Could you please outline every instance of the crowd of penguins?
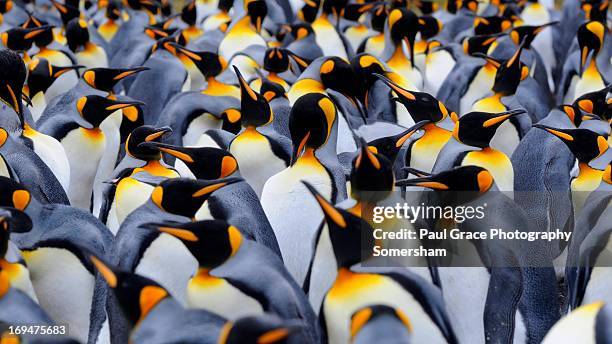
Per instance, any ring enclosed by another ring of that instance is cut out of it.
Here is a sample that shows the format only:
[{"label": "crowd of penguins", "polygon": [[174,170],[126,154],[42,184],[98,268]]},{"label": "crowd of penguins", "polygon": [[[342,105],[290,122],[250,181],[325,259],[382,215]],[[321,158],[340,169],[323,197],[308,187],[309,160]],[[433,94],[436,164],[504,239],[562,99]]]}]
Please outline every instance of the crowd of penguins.
[{"label": "crowd of penguins", "polygon": [[[612,75],[609,0],[569,0],[557,5],[533,0],[449,0],[447,4],[422,0],[195,0],[178,5],[168,0],[0,0],[0,322],[0,343],[332,343],[612,343],[612,274],[608,239],[612,233],[611,100],[608,96]],[[405,264],[374,264],[371,247],[398,245],[372,237],[373,227],[389,231],[411,225],[394,218],[375,224],[366,216],[376,205],[391,204],[413,197],[441,205],[459,205],[489,198],[488,228],[467,221],[453,225],[472,232],[506,224],[524,231],[566,231],[571,240],[517,247],[472,242],[483,266],[453,267],[422,257]],[[40,334],[40,326],[65,326],[67,336]]]}]

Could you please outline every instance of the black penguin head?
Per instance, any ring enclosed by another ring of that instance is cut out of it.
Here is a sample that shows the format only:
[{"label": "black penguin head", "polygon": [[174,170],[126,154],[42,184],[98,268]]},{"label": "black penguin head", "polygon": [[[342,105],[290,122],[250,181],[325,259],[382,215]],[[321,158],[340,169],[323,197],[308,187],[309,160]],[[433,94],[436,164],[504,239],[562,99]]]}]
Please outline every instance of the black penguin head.
[{"label": "black penguin head", "polygon": [[374,3],[348,3],[342,12],[342,17],[347,20],[357,22],[371,10],[376,4]]},{"label": "black penguin head", "polygon": [[557,108],[564,113],[573,124],[577,127],[579,127],[581,123],[585,120],[590,119],[589,115],[584,115],[581,110],[579,106],[574,103],[575,104],[566,105],[562,105]]},{"label": "black penguin head", "polygon": [[268,102],[262,95],[254,91],[241,74],[238,68],[234,66],[235,72],[239,80],[241,92],[241,112],[242,116],[241,118],[243,126],[249,126],[256,127],[265,125],[271,122],[273,118],[273,114]]},{"label": "black penguin head", "polygon": [[302,182],[313,196],[322,210],[324,215],[324,220],[327,224],[332,245],[338,268],[348,268],[360,262],[371,255],[374,242],[372,234],[373,228],[361,218],[343,209],[336,207],[325,199],[312,185],[302,180]]},{"label": "black penguin head", "polygon": [[337,114],[336,108],[330,98],[322,94],[316,93],[310,93],[301,97],[294,103],[289,116],[289,129],[293,146],[291,162],[294,165],[299,156],[307,149],[318,149],[326,143]]},{"label": "black penguin head", "polygon": [[322,14],[332,15],[338,21],[343,14],[345,9],[348,3],[348,0],[323,0],[322,5]]},{"label": "black penguin head", "polygon": [[581,74],[588,61],[589,55],[593,60],[603,46],[605,32],[607,31],[606,27],[599,21],[590,21],[580,26],[577,32],[577,37],[580,50],[580,72]]},{"label": "black penguin head", "polygon": [[109,115],[116,111],[137,105],[143,105],[144,103],[137,101],[120,101],[111,99],[97,95],[88,95],[78,99],[76,105],[78,113],[88,122],[96,129]]},{"label": "black penguin head", "polygon": [[29,71],[27,85],[29,91],[29,95],[33,96],[40,92],[45,92],[59,77],[65,73],[83,67],[78,65],[60,67],[51,65],[47,59],[43,58],[33,58],[28,65]]},{"label": "black penguin head", "polygon": [[418,21],[419,25],[419,31],[421,34],[421,39],[428,40],[432,38],[438,34],[442,30],[443,26],[442,22],[438,19],[430,15],[425,15],[420,17]]},{"label": "black penguin head", "polygon": [[76,52],[84,47],[88,43],[90,39],[87,22],[84,19],[74,18],[67,23],[65,37],[66,35],[67,44],[71,51]]},{"label": "black penguin head", "polygon": [[143,71],[149,70],[149,67],[135,67],[131,68],[94,68],[86,70],[83,74],[83,78],[88,85],[96,89],[107,92],[112,93],[116,84],[127,77]]},{"label": "black penguin head", "polygon": [[160,151],[142,143],[157,143],[165,134],[173,132],[170,127],[165,127],[157,128],[148,125],[144,125],[138,127],[131,132],[127,138],[125,145],[126,153],[134,158],[147,161],[152,160],[159,160],[161,157]]},{"label": "black penguin head", "polygon": [[10,207],[0,207],[0,261],[4,259],[8,249],[8,241],[11,233],[24,233],[30,231],[32,228],[32,222],[29,216],[25,213],[17,209]]},{"label": "black penguin head", "polygon": [[372,204],[384,199],[390,194],[393,189],[395,179],[392,167],[392,162],[384,156],[375,152],[375,148],[370,148],[362,139],[360,152],[352,163],[352,167],[350,175],[351,189],[351,195],[355,200]]},{"label": "black penguin head", "polygon": [[432,123],[426,120],[417,123],[399,134],[390,136],[382,137],[369,142],[367,147],[374,153],[385,156],[389,161],[394,162],[400,150],[410,137],[428,123]]},{"label": "black penguin head", "polygon": [[171,46],[175,48],[178,53],[186,57],[193,62],[201,73],[207,78],[219,75],[227,66],[227,61],[222,57],[215,53],[207,51],[193,51],[184,47],[184,46],[174,43],[170,43]]},{"label": "black penguin head", "polygon": [[[379,74],[383,75],[387,72],[385,67],[381,61],[376,57],[372,55],[365,53],[357,55],[351,60],[351,65],[353,68],[359,79],[363,80],[365,90],[367,95],[367,90],[369,90],[378,79],[375,74]],[[367,106],[367,100],[364,95],[364,101]]]},{"label": "black penguin head", "polygon": [[607,15],[610,2],[609,0],[581,0],[581,8],[585,13],[585,18],[590,21],[598,21],[604,23],[607,21]]},{"label": "black penguin head", "polygon": [[220,11],[226,12],[226,13],[230,11],[230,10],[233,6],[234,0],[219,0],[217,6]]},{"label": "black penguin head", "polygon": [[526,41],[523,41],[519,46],[511,58],[503,62],[497,69],[494,84],[492,88],[493,92],[506,96],[507,95],[511,95],[515,93],[521,81],[529,76],[529,68],[519,60]]},{"label": "black penguin head", "polygon": [[80,18],[81,14],[78,8],[78,2],[76,7],[68,3],[63,4],[55,0],[51,0],[53,6],[57,9],[60,14],[61,19],[64,26],[66,27],[70,21],[76,18]]},{"label": "black penguin head", "polygon": [[53,27],[48,25],[46,21],[42,20],[31,14],[30,13],[27,20],[20,26],[23,28],[37,28],[41,27],[45,30],[37,35],[34,39],[34,43],[39,47],[44,47],[52,43],[54,39],[53,30],[52,32]]},{"label": "black penguin head", "polygon": [[419,17],[413,12],[405,8],[395,8],[389,14],[388,19],[388,23],[390,30],[391,39],[395,45],[399,45],[403,41],[407,42],[410,54],[410,61],[414,67],[414,44],[417,32],[419,31]]},{"label": "black penguin head", "polygon": [[307,1],[298,11],[297,17],[301,19],[307,23],[313,23],[317,17],[319,12],[319,9],[321,5],[321,0],[314,0],[310,1]]},{"label": "black penguin head", "polygon": [[14,2],[11,0],[1,0],[0,3],[0,14],[5,14],[9,12],[13,9],[14,5]]},{"label": "black penguin head", "polygon": [[434,123],[442,121],[451,114],[444,104],[428,93],[412,91],[406,90],[387,78],[380,75],[377,75],[379,79],[386,83],[394,92],[398,96],[393,99],[403,105],[404,105],[415,122],[428,121]]},{"label": "black penguin head", "polygon": [[210,197],[212,193],[228,185],[242,181],[242,178],[230,177],[229,178],[210,180],[196,180],[184,178],[175,178],[166,180],[155,187],[151,195],[151,201],[160,209],[173,214],[184,216],[189,218],[193,218],[198,210],[206,200]]},{"label": "black penguin head", "polygon": [[25,52],[30,49],[34,41],[37,37],[45,32],[48,28],[48,26],[40,26],[42,27],[28,28],[16,27],[9,30],[0,34],[0,39],[5,47],[15,51],[21,51]]},{"label": "black penguin head", "polygon": [[267,3],[263,0],[245,0],[244,3],[245,9],[250,19],[251,24],[253,25],[258,33],[261,32],[263,22],[268,12]]},{"label": "black penguin head", "polygon": [[[22,211],[26,209],[30,203],[32,197],[30,192],[21,184],[11,179],[6,177],[0,176],[0,207],[11,207],[16,209]],[[4,136],[0,130],[0,137]]]},{"label": "black penguin head", "polygon": [[124,0],[123,3],[128,7],[135,10],[140,10],[144,9],[145,10],[152,15],[156,15],[159,11],[159,7],[160,3],[159,1],[143,0]]},{"label": "black penguin head", "polygon": [[[237,134],[241,131],[242,125],[241,121],[242,115],[240,109],[233,108],[229,108],[221,113],[221,117],[223,120],[222,129],[229,132],[233,134]],[[265,83],[262,86],[261,90],[267,100],[269,98],[265,96],[269,89],[264,87]],[[273,97],[269,99],[273,99],[277,97]],[[284,95],[284,88],[282,91]]]},{"label": "black penguin head", "polygon": [[26,67],[23,60],[19,54],[7,49],[2,49],[0,52],[0,76],[0,99],[9,106],[21,117],[23,109],[22,100],[22,91],[26,76]]},{"label": "black penguin head", "polygon": [[193,26],[196,24],[197,16],[197,10],[196,1],[192,0],[183,7],[180,16],[182,21],[189,26]]},{"label": "black penguin head", "polygon": [[372,29],[380,33],[384,32],[385,23],[389,12],[387,6],[383,3],[378,5],[372,9],[370,22]]},{"label": "black penguin head", "polygon": [[361,111],[362,110],[357,99],[363,97],[364,91],[364,84],[358,77],[350,63],[338,57],[330,57],[321,63],[319,70],[321,81],[325,88],[329,88],[342,94],[351,101],[356,108]]},{"label": "black penguin head", "polygon": [[535,26],[525,25],[513,28],[509,34],[512,41],[517,45],[524,41],[525,41],[524,46],[526,49],[530,49],[530,45],[538,34],[548,27],[559,23],[558,21],[554,21],[541,25]]},{"label": "black penguin head", "polygon": [[464,53],[468,55],[474,56],[476,54],[481,54],[486,55],[491,47],[496,41],[497,39],[506,34],[491,34],[489,35],[481,35],[471,36],[464,39],[462,44]]},{"label": "black penguin head", "polygon": [[425,187],[433,190],[442,191],[469,192],[484,193],[491,189],[494,184],[494,179],[490,172],[482,167],[470,165],[456,167],[436,174],[419,178],[399,180],[395,185],[403,187],[408,186],[414,186]]},{"label": "black penguin head", "polygon": [[554,135],[564,142],[580,163],[588,163],[605,153],[609,147],[606,137],[588,129],[563,129],[555,128],[539,124],[534,125],[534,127],[544,130]]},{"label": "black penguin head", "polygon": [[287,50],[282,48],[277,48],[275,47],[267,49],[264,55],[264,69],[269,72],[280,73],[287,71],[289,67],[289,54]]},{"label": "black penguin head", "polygon": [[512,27],[512,20],[504,17],[496,16],[490,16],[486,17],[476,17],[473,24],[474,30],[475,35],[488,35],[497,34],[505,31]]},{"label": "black penguin head", "polygon": [[154,149],[170,155],[184,162],[197,179],[212,180],[228,177],[238,170],[238,165],[236,159],[227,151],[222,149],[211,147],[184,147],[161,143],[159,142],[149,141],[139,145],[150,150]]},{"label": "black penguin head", "polygon": [[526,111],[522,109],[518,109],[495,114],[483,112],[471,112],[460,117],[456,123],[452,134],[455,139],[467,145],[482,148],[488,148],[493,137],[498,127],[505,121],[512,117],[525,113]]},{"label": "black penguin head", "polygon": [[297,41],[305,38],[309,36],[314,34],[314,31],[309,23],[305,23],[300,22],[289,25],[287,28],[293,40]]},{"label": "black penguin head", "polygon": [[297,321],[285,320],[270,314],[265,314],[258,316],[254,316],[242,317],[234,322],[227,322],[222,329],[218,341],[219,344],[282,344],[289,342],[293,335],[302,330],[301,324]]},{"label": "black penguin head", "polygon": [[581,110],[587,113],[592,114],[605,120],[609,122],[612,117],[612,98],[608,98],[607,95],[611,92],[612,88],[612,84],[600,90],[588,93],[585,94],[579,97],[574,101],[573,105],[578,107]]},{"label": "black penguin head", "polygon": [[413,327],[408,317],[402,310],[385,305],[373,305],[367,306],[358,310],[352,314],[350,327],[351,331],[351,338],[354,338],[363,328],[369,322],[381,316],[389,316],[395,318],[405,326],[408,332],[413,332]]},{"label": "black penguin head", "polygon": [[478,0],[464,0],[460,2],[461,4],[461,8],[464,9],[468,10],[471,12],[476,13],[478,9]]},{"label": "black penguin head", "polygon": [[285,90],[283,86],[266,78],[261,81],[260,92],[267,101],[270,102],[275,99],[280,98],[286,98]]},{"label": "black penguin head", "polygon": [[240,230],[224,221],[220,220],[206,220],[201,221],[182,223],[171,222],[165,223],[149,223],[141,226],[150,229],[171,235],[182,241],[198,262],[200,268],[211,270],[221,265],[238,252],[243,241],[243,237]]},{"label": "black penguin head", "polygon": [[105,17],[110,20],[115,21],[120,19],[122,15],[121,9],[116,1],[109,1],[107,7],[106,5],[105,13]]},{"label": "black penguin head", "polygon": [[120,270],[101,259],[93,255],[89,255],[92,264],[104,279],[117,298],[122,311],[129,323],[131,327],[134,327],[144,319],[154,307],[158,305],[161,301],[170,296],[168,292],[160,285],[156,282],[148,278],[129,272]]}]

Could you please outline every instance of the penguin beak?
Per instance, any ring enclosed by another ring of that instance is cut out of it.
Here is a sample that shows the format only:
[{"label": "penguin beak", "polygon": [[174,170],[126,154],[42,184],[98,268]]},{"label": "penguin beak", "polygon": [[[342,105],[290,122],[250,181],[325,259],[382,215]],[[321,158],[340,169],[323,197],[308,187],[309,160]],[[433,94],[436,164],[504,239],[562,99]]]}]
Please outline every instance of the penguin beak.
[{"label": "penguin beak", "polygon": [[26,102],[26,103],[29,107],[33,107],[33,105],[31,99],[24,93],[22,93],[22,100]]},{"label": "penguin beak", "polygon": [[289,165],[293,166],[296,162],[298,158],[298,156],[300,156],[304,150],[310,136],[310,131],[308,131],[304,136],[298,145],[294,145],[291,158],[291,164]]},{"label": "penguin beak", "polygon": [[406,173],[411,174],[417,177],[418,178],[422,178],[429,177],[433,174],[426,172],[410,167],[403,167],[402,170],[408,172]]},{"label": "penguin beak", "polygon": [[93,255],[88,256],[94,266],[105,280],[108,285],[112,288],[116,288],[118,284],[118,278],[116,273],[112,267],[108,264],[99,258]]},{"label": "penguin beak", "polygon": [[302,180],[302,182],[304,185],[313,196],[319,205],[325,215],[326,219],[333,221],[333,223],[343,228],[347,228],[347,223],[343,215],[329,202],[321,195],[317,191],[311,184],[307,182]]},{"label": "penguin beak", "polygon": [[72,70],[77,70],[81,68],[84,68],[84,66],[80,65],[74,65],[72,66],[61,66],[63,67],[52,66],[53,73],[53,77],[56,78]]},{"label": "penguin beak", "polygon": [[584,69],[587,64],[587,62],[591,60],[594,56],[595,52],[595,50],[589,47],[585,46],[584,46],[581,51],[581,57],[579,69],[579,75],[581,75],[582,76]]},{"label": "penguin beak", "polygon": [[155,132],[145,137],[145,142],[150,142],[158,139],[167,133],[171,133],[172,132],[172,128],[167,126],[159,128],[155,130]]},{"label": "penguin beak", "polygon": [[242,93],[248,95],[253,101],[257,101],[257,95],[255,92],[249,85],[243,77],[239,70],[236,66],[232,66],[239,80],[240,86]]},{"label": "penguin beak", "polygon": [[115,111],[121,109],[127,108],[128,107],[140,105],[140,106],[145,105],[145,103],[138,101],[128,101],[124,102],[116,101],[118,102],[113,102],[113,104],[106,107],[105,110],[110,111]]},{"label": "penguin beak", "polygon": [[243,181],[243,178],[233,177],[228,177],[230,178],[225,178],[217,180],[217,182],[208,185],[195,192],[192,196],[193,198],[208,195],[221,188],[229,185]]},{"label": "penguin beak", "polygon": [[546,28],[550,26],[556,25],[560,22],[558,21],[554,21],[547,23],[539,26],[539,27],[534,30],[534,34],[538,34],[544,30]]},{"label": "penguin beak", "polygon": [[448,190],[449,186],[442,182],[438,181],[435,175],[431,175],[419,178],[409,179],[405,179],[397,181],[395,185],[399,187],[414,186],[424,187],[429,188],[435,190]]},{"label": "penguin beak", "polygon": [[203,58],[192,51],[177,43],[171,42],[172,43],[168,43],[179,52],[189,58],[190,60],[195,61],[201,61],[202,59]]},{"label": "penguin beak", "polygon": [[172,222],[166,223],[146,223],[140,226],[141,228],[148,229],[168,234],[180,240],[190,242],[196,242],[200,239],[191,231],[187,229],[181,227],[182,223]]},{"label": "penguin beak", "polygon": [[424,126],[429,123],[431,123],[431,121],[425,120],[417,123],[402,133],[401,133],[399,138],[396,142],[396,148],[400,148],[407,140],[409,138],[416,132],[422,128]]},{"label": "penguin beak", "polygon": [[386,77],[376,73],[372,74],[386,84],[399,96],[401,100],[409,101],[413,101],[417,99],[416,98],[414,94],[407,90],[401,87]]},{"label": "penguin beak", "polygon": [[125,78],[129,76],[143,71],[150,70],[150,68],[146,67],[134,67],[136,68],[131,68],[121,73],[120,73],[113,78],[113,80],[120,80]]},{"label": "penguin beak", "polygon": [[188,164],[194,162],[194,159],[187,153],[183,149],[183,147],[166,144],[158,142],[151,141],[147,141],[142,143],[137,146],[155,149],[159,150],[159,151],[170,155],[175,157]]},{"label": "penguin beak", "polygon": [[574,138],[572,134],[568,133],[568,131],[564,129],[560,129],[540,124],[536,124],[532,126],[546,131],[558,137],[559,138],[564,141],[574,141]]},{"label": "penguin beak", "polygon": [[512,110],[500,113],[495,115],[490,119],[487,120],[483,122],[482,127],[487,128],[498,125],[502,123],[508,119],[515,116],[525,113],[526,111],[522,109],[514,109],[516,110]]}]

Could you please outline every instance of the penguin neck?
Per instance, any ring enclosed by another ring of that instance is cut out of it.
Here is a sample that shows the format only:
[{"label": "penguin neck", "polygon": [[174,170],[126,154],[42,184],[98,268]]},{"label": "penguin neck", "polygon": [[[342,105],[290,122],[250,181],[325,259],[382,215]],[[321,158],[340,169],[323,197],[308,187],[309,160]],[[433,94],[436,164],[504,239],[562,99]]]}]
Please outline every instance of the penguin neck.
[{"label": "penguin neck", "polygon": [[315,154],[315,149],[313,148],[306,148],[304,152],[297,160],[293,167],[294,168],[302,168],[315,165],[316,166],[321,166],[321,164]]},{"label": "penguin neck", "polygon": [[595,169],[590,166],[585,162],[579,162],[578,164],[579,170],[578,175],[573,179],[571,183],[571,187],[573,191],[591,191],[596,189],[599,185],[601,181],[604,174],[604,170]]},{"label": "penguin neck", "polygon": [[0,298],[1,300],[3,296],[7,294],[10,288],[10,286],[8,272],[4,270],[0,270]]},{"label": "penguin neck", "polygon": [[212,76],[207,78],[207,87],[200,93],[213,96],[229,96],[240,99],[240,89],[232,85],[229,85],[216,80],[216,78]]},{"label": "penguin neck", "polygon": [[178,174],[174,170],[163,165],[159,159],[153,159],[147,161],[145,165],[141,168],[146,171],[150,174],[156,176],[163,176],[172,178],[174,177],[178,177]]},{"label": "penguin neck", "polygon": [[401,41],[400,43],[395,46],[395,49],[391,57],[387,62],[387,64],[390,68],[395,69],[402,68],[402,66],[406,66],[408,68],[412,68],[412,65],[409,59],[405,54],[403,50],[403,46]]},{"label": "penguin neck", "polygon": [[200,266],[197,271],[195,275],[191,278],[191,283],[196,283],[200,285],[206,285],[211,286],[211,284],[217,284],[221,279],[210,274],[211,270],[212,270],[218,266],[210,267],[208,267]]},{"label": "penguin neck", "polygon": [[598,67],[597,68],[596,57],[598,55],[593,55],[593,56],[584,72],[583,71],[582,79],[591,79],[595,80],[597,79],[601,79],[601,76]]}]

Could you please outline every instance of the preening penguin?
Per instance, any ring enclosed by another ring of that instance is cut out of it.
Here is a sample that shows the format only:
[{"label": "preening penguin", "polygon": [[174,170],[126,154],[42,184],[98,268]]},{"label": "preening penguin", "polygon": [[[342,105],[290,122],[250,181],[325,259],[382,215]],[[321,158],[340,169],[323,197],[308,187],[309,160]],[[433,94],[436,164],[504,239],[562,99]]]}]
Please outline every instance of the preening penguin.
[{"label": "preening penguin", "polygon": [[221,56],[213,52],[205,51],[194,51],[173,42],[172,45],[177,51],[177,55],[185,67],[190,78],[190,89],[196,91],[200,91],[204,94],[214,96],[228,96],[240,98],[240,89],[233,85],[226,84],[217,80],[216,77],[226,69],[227,65],[227,61]]},{"label": "preening penguin", "polygon": [[510,158],[502,152],[490,146],[491,140],[502,123],[512,117],[525,113],[525,110],[512,110],[494,114],[483,112],[471,112],[462,116],[455,124],[452,137],[440,152],[433,168],[433,172],[440,172],[456,166],[475,165],[487,169],[493,176],[500,191],[510,192],[514,190],[514,172]]},{"label": "preening penguin", "polygon": [[32,219],[33,227],[29,232],[12,234],[11,239],[21,251],[27,265],[35,292],[39,302],[52,319],[58,323],[69,324],[71,335],[81,341],[94,341],[109,337],[105,308],[106,292],[100,279],[96,277],[90,263],[85,260],[80,248],[84,248],[102,257],[109,257],[112,253],[112,234],[101,222],[83,210],[59,204],[42,204],[26,189],[18,183],[7,178],[0,177],[1,192],[0,197],[0,205],[12,207],[23,211]]},{"label": "preening penguin", "polygon": [[[283,255],[283,259],[288,269],[299,284],[303,283],[308,267],[308,259],[312,254],[312,242],[322,218],[318,205],[307,198],[309,192],[300,181],[304,180],[314,185],[321,194],[330,199],[337,199],[337,183],[345,184],[345,180],[336,180],[337,176],[343,177],[342,173],[334,173],[317,157],[317,152],[328,140],[337,115],[336,108],[330,98],[320,93],[311,93],[298,98],[291,110],[289,124],[293,148],[290,166],[269,178],[265,184],[261,196],[261,204],[274,231]],[[300,213],[295,213],[295,209],[300,209]]]},{"label": "preening penguin", "polygon": [[242,125],[245,129],[236,136],[230,144],[229,151],[236,158],[242,176],[251,186],[259,197],[266,181],[273,175],[284,169],[289,163],[289,157],[284,147],[276,140],[259,132],[257,128],[272,122],[273,114],[267,100],[261,95],[253,90],[244,79],[236,67],[236,73],[239,79],[241,90],[241,119]]},{"label": "preening penguin", "polygon": [[[202,308],[225,317],[231,321],[243,316],[259,315],[266,311],[286,319],[296,319],[306,330],[295,339],[295,343],[315,342],[319,341],[319,330],[314,313],[304,294],[278,258],[263,246],[245,238],[237,228],[223,221],[215,220],[208,220],[199,222],[145,224],[144,226],[173,236],[181,240],[198,262],[198,267],[187,285],[187,303],[190,308]],[[266,288],[269,282],[275,285],[274,291]]]},{"label": "preening penguin", "polygon": [[[116,326],[112,342],[123,343],[127,342],[140,343],[161,343],[175,341],[213,343],[220,334],[225,321],[221,316],[202,310],[186,310],[172,296],[167,290],[155,281],[140,275],[116,268],[90,252],[88,259],[104,279],[113,295],[109,297],[109,315]],[[173,329],[182,333],[177,337],[176,333],[171,335],[167,332]]]},{"label": "preening penguin", "polygon": [[368,231],[373,230],[364,220],[342,209],[335,207],[326,200],[311,186],[304,183],[316,199],[325,215],[325,219],[321,226],[319,236],[328,236],[330,240],[336,264],[337,276],[326,295],[319,314],[325,336],[330,343],[344,343],[349,341],[351,317],[354,313],[365,306],[373,304],[393,305],[407,314],[413,319],[415,341],[445,342],[455,343],[457,341],[447,318],[440,292],[436,287],[405,269],[381,268],[375,269],[359,268],[353,267],[362,261],[362,254],[365,244],[365,252],[370,252],[375,240]]}]

